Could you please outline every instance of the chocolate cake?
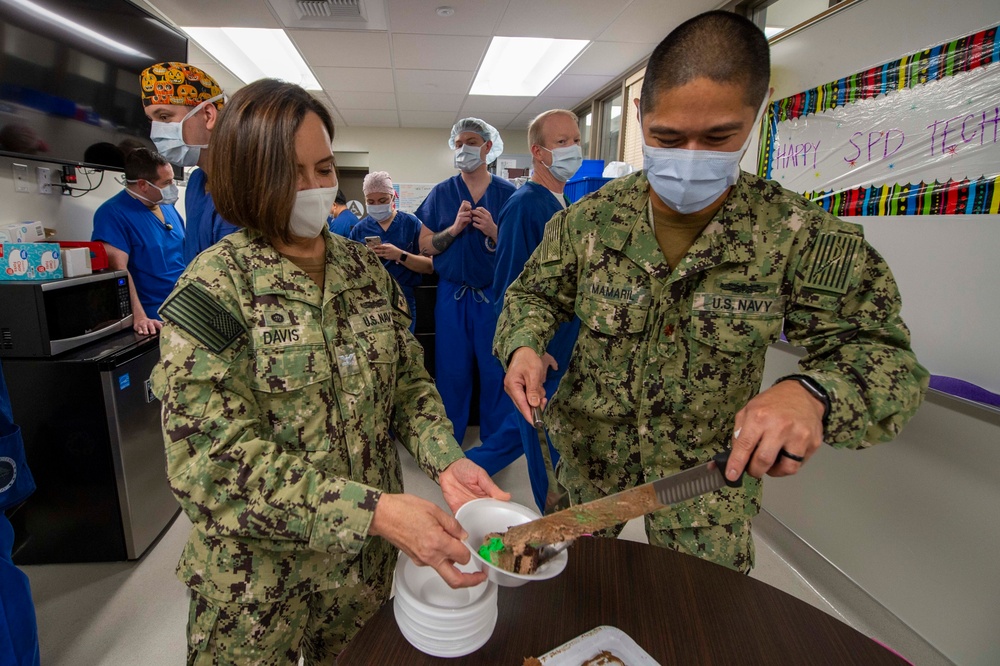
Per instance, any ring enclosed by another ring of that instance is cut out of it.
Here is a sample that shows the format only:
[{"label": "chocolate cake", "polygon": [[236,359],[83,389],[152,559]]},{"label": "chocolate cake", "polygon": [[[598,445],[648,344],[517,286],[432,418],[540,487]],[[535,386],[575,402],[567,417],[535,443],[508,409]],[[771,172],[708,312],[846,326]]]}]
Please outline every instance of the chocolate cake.
[{"label": "chocolate cake", "polygon": [[538,569],[540,554],[539,550],[530,545],[522,544],[517,547],[505,547],[502,540],[503,533],[489,533],[484,538],[484,542],[478,551],[481,557],[497,567],[510,572],[521,574],[532,574]]},{"label": "chocolate cake", "polygon": [[625,663],[615,655],[607,651],[601,651],[600,653],[584,662],[581,666],[625,666]]}]

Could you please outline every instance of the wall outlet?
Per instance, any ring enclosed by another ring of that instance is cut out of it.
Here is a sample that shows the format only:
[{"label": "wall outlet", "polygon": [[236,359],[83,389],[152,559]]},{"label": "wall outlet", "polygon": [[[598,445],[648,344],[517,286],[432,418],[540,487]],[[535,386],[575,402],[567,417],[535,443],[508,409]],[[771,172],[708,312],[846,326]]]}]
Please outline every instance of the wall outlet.
[{"label": "wall outlet", "polygon": [[51,179],[51,169],[44,167],[36,167],[36,177],[38,189],[38,193],[43,194],[49,194],[52,192]]},{"label": "wall outlet", "polygon": [[30,193],[30,189],[27,165],[15,163],[13,165],[13,174],[15,185],[15,190],[18,192]]}]

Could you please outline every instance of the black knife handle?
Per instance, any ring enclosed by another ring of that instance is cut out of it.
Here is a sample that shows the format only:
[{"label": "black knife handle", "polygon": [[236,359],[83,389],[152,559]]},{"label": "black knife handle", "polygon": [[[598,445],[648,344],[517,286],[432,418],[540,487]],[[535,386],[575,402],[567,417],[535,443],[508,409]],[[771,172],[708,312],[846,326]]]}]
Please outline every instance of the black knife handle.
[{"label": "black knife handle", "polygon": [[738,478],[734,481],[730,481],[725,474],[729,457],[732,451],[730,448],[717,454],[712,458],[723,475],[726,485],[734,488],[742,486],[744,473],[742,471]]}]

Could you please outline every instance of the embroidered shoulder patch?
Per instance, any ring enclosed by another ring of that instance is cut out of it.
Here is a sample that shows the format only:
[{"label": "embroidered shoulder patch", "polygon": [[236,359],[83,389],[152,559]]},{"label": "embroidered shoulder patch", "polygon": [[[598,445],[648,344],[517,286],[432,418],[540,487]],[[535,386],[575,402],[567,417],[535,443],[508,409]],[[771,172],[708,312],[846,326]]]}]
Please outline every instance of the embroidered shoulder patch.
[{"label": "embroidered shoulder patch", "polygon": [[159,311],[162,318],[175,324],[203,344],[214,353],[220,353],[246,332],[244,326],[204,290],[192,284],[188,284],[168,298]]},{"label": "embroidered shoulder patch", "polygon": [[816,240],[805,275],[803,288],[844,294],[848,291],[853,266],[863,239],[859,236],[837,233],[821,233]]},{"label": "embroidered shoulder patch", "polygon": [[411,318],[415,315],[409,311],[409,307],[404,294],[394,279],[392,285],[393,289],[393,293],[390,298],[393,307],[402,314],[408,318]]},{"label": "embroidered shoulder patch", "polygon": [[558,214],[552,218],[546,224],[542,241],[540,245],[539,254],[540,263],[545,264],[559,261],[561,256],[560,243],[560,237],[564,215]]}]

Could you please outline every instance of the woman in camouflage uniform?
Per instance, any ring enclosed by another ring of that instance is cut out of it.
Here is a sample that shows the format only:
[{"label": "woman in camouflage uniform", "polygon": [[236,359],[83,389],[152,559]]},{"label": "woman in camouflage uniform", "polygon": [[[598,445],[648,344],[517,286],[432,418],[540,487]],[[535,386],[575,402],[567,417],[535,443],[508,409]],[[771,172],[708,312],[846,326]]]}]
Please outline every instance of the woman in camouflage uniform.
[{"label": "woman in camouflage uniform", "polygon": [[161,364],[154,373],[155,390],[163,402],[163,427],[170,484],[194,526],[178,567],[178,576],[193,590],[188,629],[188,663],[295,664],[301,654],[308,663],[329,663],[357,630],[387,599],[397,549],[436,569],[452,587],[479,584],[485,575],[460,573],[453,564],[469,562],[461,526],[433,503],[402,493],[400,463],[390,430],[439,485],[452,510],[474,497],[510,498],[462,454],[433,383],[425,371],[420,346],[408,330],[410,317],[403,293],[368,248],[329,233],[325,219],[337,190],[332,151],[333,122],[325,108],[300,87],[267,79],[247,86],[232,97],[213,135],[211,189],[221,215],[243,228],[197,256],[162,307]]}]

